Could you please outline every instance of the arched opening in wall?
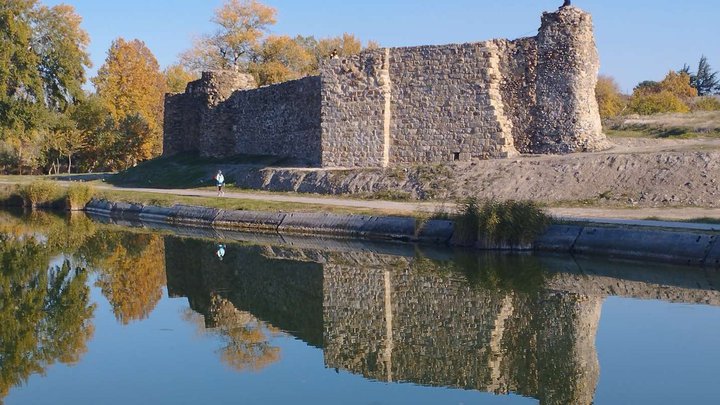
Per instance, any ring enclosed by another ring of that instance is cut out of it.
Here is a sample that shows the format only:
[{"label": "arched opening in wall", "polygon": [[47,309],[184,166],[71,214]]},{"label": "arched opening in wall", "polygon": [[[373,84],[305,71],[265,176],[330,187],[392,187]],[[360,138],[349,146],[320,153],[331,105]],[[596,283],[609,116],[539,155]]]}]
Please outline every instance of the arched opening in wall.
[{"label": "arched opening in wall", "polygon": [[460,152],[454,152],[453,155],[453,161],[459,161],[460,159]]}]

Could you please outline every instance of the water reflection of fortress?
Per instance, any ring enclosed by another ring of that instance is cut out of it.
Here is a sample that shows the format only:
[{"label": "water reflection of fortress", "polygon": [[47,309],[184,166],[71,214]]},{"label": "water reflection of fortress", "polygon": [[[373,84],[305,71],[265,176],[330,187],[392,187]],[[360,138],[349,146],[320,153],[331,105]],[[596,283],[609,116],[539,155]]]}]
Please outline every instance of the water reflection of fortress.
[{"label": "water reflection of fortress", "polygon": [[326,366],[346,370],[372,379],[462,388],[498,393],[513,393],[538,398],[542,404],[591,403],[600,373],[594,341],[604,298],[610,295],[720,305],[720,293],[715,290],[720,278],[717,273],[682,269],[642,268],[620,264],[613,267],[563,258],[477,256],[455,257],[449,262],[362,251],[331,252],[311,249],[229,245],[224,261],[214,260],[214,244],[168,237],[166,241],[168,288],[171,294],[187,296],[194,310],[207,315],[212,309],[211,296],[219,295],[236,307],[323,350]]}]

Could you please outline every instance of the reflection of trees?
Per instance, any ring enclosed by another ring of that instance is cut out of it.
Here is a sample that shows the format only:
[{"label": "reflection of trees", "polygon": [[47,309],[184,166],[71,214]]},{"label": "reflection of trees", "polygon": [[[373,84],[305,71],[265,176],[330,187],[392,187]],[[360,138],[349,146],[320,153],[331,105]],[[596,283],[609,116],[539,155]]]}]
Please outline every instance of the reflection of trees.
[{"label": "reflection of trees", "polygon": [[46,248],[31,238],[25,240],[2,236],[0,243],[0,398],[6,395],[10,388],[25,381],[32,373],[42,373],[44,369],[55,362],[75,363],[86,350],[86,343],[94,331],[90,321],[95,307],[89,303],[89,289],[87,285],[87,272],[80,268],[73,269],[67,259],[62,265],[48,270],[49,253]]},{"label": "reflection of trees", "polygon": [[124,233],[100,231],[82,248],[82,254],[86,261],[100,272],[99,277],[96,284],[111,304],[116,318],[124,324],[146,318],[158,303],[162,295],[162,288],[165,282],[164,248],[163,239],[159,235]]},{"label": "reflection of trees", "polygon": [[258,371],[279,360],[280,356],[280,348],[271,346],[265,332],[273,334],[279,332],[256,318],[248,312],[239,311],[228,301],[214,294],[211,299],[210,315],[211,321],[215,326],[217,332],[226,342],[226,346],[221,351],[221,357],[223,361],[234,369],[240,371]]}]

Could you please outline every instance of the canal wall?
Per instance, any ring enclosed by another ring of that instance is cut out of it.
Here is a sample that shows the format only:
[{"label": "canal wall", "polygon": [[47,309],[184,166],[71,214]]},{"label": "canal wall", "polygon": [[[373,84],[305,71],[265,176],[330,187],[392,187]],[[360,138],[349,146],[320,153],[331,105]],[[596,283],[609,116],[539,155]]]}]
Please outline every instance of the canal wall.
[{"label": "canal wall", "polygon": [[[145,221],[171,225],[188,225],[230,230],[239,229],[276,234],[324,235],[334,237],[449,245],[453,243],[454,222],[447,220],[431,220],[423,221],[410,217],[398,217],[320,213],[291,213],[225,210],[203,207],[176,205],[172,207],[161,207],[93,199],[84,209],[88,212],[118,219]],[[649,221],[635,225],[576,221],[572,223],[557,223],[549,226],[528,248],[538,251],[570,253],[584,255],[601,255],[616,258],[661,261],[678,264],[720,268],[720,232],[712,229],[665,227],[660,223],[653,224]]]}]

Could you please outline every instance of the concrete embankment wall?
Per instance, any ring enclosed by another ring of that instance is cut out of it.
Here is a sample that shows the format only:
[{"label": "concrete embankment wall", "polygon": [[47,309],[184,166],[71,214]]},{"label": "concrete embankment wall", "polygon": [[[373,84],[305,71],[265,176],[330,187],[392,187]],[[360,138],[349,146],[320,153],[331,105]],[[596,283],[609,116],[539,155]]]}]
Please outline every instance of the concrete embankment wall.
[{"label": "concrete embankment wall", "polygon": [[[219,229],[239,229],[280,234],[324,235],[348,238],[361,238],[373,240],[392,240],[433,244],[451,244],[455,226],[451,220],[436,220],[420,221],[411,217],[390,217],[320,213],[290,213],[228,210],[182,205],[167,207],[148,206],[94,199],[84,208],[88,212],[120,219],[137,220],[158,223],[212,227]],[[713,267],[720,267],[720,232],[700,229],[579,222],[567,224],[553,224],[530,246],[537,251],[570,253],[584,255],[601,255],[607,257],[658,261],[677,264]]]}]

